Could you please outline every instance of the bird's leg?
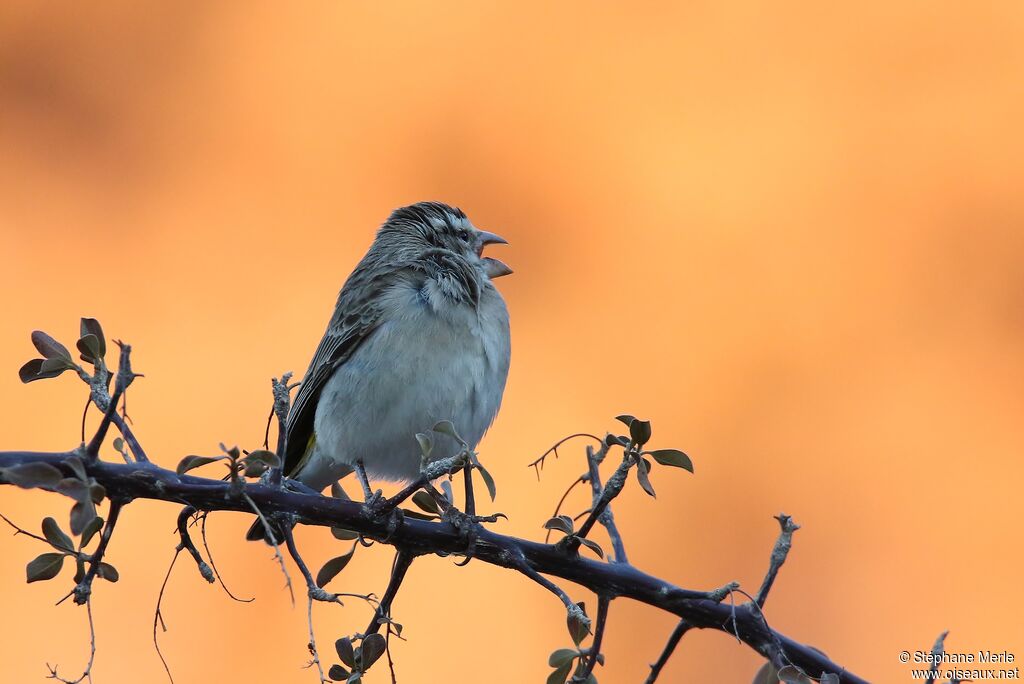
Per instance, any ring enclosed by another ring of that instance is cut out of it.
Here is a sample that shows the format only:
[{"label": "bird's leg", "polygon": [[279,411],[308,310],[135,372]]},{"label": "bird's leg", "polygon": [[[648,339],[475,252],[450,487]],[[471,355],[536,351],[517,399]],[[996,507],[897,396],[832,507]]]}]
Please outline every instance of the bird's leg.
[{"label": "bird's leg", "polygon": [[475,516],[475,499],[472,478],[472,472],[474,465],[471,460],[467,459],[467,463],[463,469],[464,477],[465,499],[465,514],[471,518]]},{"label": "bird's leg", "polygon": [[375,494],[371,489],[363,461],[361,459],[356,461],[355,466],[355,471],[363,490],[364,496],[364,504],[370,508],[374,508],[382,497],[382,493],[379,489]]}]

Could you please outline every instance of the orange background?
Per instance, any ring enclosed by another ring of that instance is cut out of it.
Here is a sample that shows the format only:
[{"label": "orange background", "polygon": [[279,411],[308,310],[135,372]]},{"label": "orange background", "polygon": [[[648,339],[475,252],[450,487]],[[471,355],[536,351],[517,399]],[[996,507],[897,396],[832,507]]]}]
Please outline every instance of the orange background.
[{"label": "orange background", "polygon": [[[696,461],[696,476],[656,468],[657,502],[632,485],[615,508],[635,564],[684,586],[709,589],[734,579],[756,591],[778,528],[770,516],[785,510],[804,526],[767,606],[770,623],[874,681],[910,681],[897,652],[927,647],[947,627],[950,650],[1006,649],[1024,658],[1020,577],[1024,424],[1024,244],[1021,160],[1024,156],[1024,6],[1019,3],[649,3],[628,8],[589,3],[198,3],[36,3],[7,1],[0,8],[0,290],[5,303],[0,347],[3,448],[64,449],[76,445],[85,388],[70,376],[22,387],[15,372],[33,353],[28,333],[37,327],[73,343],[80,314],[98,317],[110,335],[133,343],[140,379],[128,398],[138,435],[156,461],[171,467],[186,453],[213,453],[219,440],[251,449],[261,443],[272,375],[305,368],[340,285],[391,208],[424,198],[450,202],[512,243],[494,252],[517,271],[499,283],[512,312],[514,357],[504,407],[481,452],[499,484],[500,531],[536,538],[562,489],[582,470],[580,444],[549,465],[540,484],[525,465],[564,433],[614,429],[613,415],[627,411],[654,421],[654,445],[684,448]],[[550,594],[507,571],[427,557],[415,563],[394,610],[409,640],[394,647],[400,682],[540,682],[549,651],[568,644],[561,606]],[[163,647],[179,683],[231,681],[308,682],[304,607],[292,608],[268,549],[241,541],[248,517],[221,513],[210,521],[211,542],[230,587],[256,603],[234,604],[181,559],[168,589]],[[96,588],[97,682],[163,681],[149,636],[157,590],[174,547],[174,507],[139,501],[128,508],[109,552],[123,579]],[[84,613],[69,603],[53,608],[71,580],[24,585],[24,565],[42,545],[4,535],[0,543],[2,681],[42,681],[46,661],[77,674],[87,652]],[[623,600],[612,605],[602,682],[641,682],[676,620]],[[722,633],[687,634],[663,681],[750,681],[759,658]],[[34,530],[46,513],[66,521],[68,500],[3,488],[0,511]],[[334,588],[382,593],[390,549],[361,549]],[[329,663],[333,638],[364,628],[370,612],[353,600],[344,607],[316,606],[318,633]],[[342,548],[322,530],[303,530],[299,541],[315,567]]]}]

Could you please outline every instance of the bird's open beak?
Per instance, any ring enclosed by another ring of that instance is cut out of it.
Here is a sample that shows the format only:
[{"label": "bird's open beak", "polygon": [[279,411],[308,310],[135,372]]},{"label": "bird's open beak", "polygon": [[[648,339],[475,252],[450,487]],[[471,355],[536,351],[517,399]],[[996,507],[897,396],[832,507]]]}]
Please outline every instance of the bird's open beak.
[{"label": "bird's open beak", "polygon": [[[488,277],[492,279],[513,273],[513,270],[499,260],[488,257],[482,257],[485,267],[485,271]],[[496,234],[486,231],[479,230],[477,235],[478,245],[477,254],[481,256],[485,246],[491,244],[508,244],[507,240]]]}]

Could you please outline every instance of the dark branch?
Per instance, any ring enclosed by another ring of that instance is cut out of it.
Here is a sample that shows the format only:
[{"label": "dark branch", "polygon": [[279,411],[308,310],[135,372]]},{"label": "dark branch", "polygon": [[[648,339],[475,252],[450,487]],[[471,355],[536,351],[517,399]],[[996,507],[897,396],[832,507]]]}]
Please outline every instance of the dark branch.
[{"label": "dark branch", "polygon": [[73,591],[75,604],[85,604],[90,600],[92,583],[98,573],[123,504],[119,499],[111,500],[109,514],[101,534],[100,540],[90,562],[89,567],[84,577],[75,587]]},{"label": "dark branch", "polygon": [[[599,522],[604,526],[610,538],[614,554],[613,562],[622,563],[628,563],[628,558],[626,554],[622,537],[618,530],[611,507],[608,504],[598,517]],[[609,447],[605,442],[596,453],[591,446],[587,447],[587,456],[589,476],[593,495],[593,507],[597,506],[603,492],[603,487],[600,477],[599,467],[607,453]]]},{"label": "dark branch", "polygon": [[791,547],[793,533],[801,527],[793,522],[791,517],[785,514],[779,514],[776,518],[780,525],[781,531],[770,555],[770,565],[756,598],[756,603],[762,609],[779,570],[786,560]]},{"label": "dark branch", "polygon": [[601,656],[601,648],[609,611],[610,599],[603,595],[598,597],[598,608],[595,622],[594,637],[590,649],[589,658],[580,658],[580,669],[573,677],[572,682],[586,682]]},{"label": "dark branch", "polygon": [[690,630],[693,626],[685,619],[681,619],[670,636],[661,654],[656,662],[650,666],[651,671],[648,677],[645,681],[645,684],[654,684],[666,664],[673,653],[679,642],[686,632]]},{"label": "dark branch", "polygon": [[213,583],[215,579],[212,569],[205,561],[195,545],[188,531],[188,522],[190,517],[198,512],[193,506],[186,506],[179,514],[177,521],[177,528],[180,540],[178,549],[187,550],[193,558],[197,565],[199,571],[203,578],[209,583]]},{"label": "dark branch", "polygon": [[382,621],[390,622],[391,616],[391,607],[405,576],[415,557],[411,552],[399,548],[396,553],[389,583],[369,625],[365,631],[366,635],[379,632]]},{"label": "dark branch", "polygon": [[[839,673],[840,682],[858,684],[866,682],[815,650],[769,629],[756,605],[729,606],[709,598],[709,593],[681,588],[625,563],[605,563],[565,553],[564,548],[495,533],[483,528],[476,533],[474,557],[482,562],[517,570],[528,569],[535,579],[544,574],[568,580],[609,598],[628,597],[685,618],[694,628],[712,629],[735,634],[738,639],[765,657],[771,657],[780,646],[787,661],[815,678],[827,672]],[[234,494],[230,482],[180,475],[148,463],[125,464],[96,461],[86,464],[87,472],[111,493],[124,499],[154,499],[189,505],[204,511],[226,510],[252,512],[250,502],[264,514],[294,516],[303,524],[347,528],[378,542],[408,549],[411,553],[465,553],[465,537],[449,523],[406,519],[393,530],[386,521],[366,516],[360,503],[291,491],[259,484],[246,484],[242,498]],[[71,473],[62,462],[74,453],[5,452],[0,454],[0,469],[27,463],[45,462]]]}]

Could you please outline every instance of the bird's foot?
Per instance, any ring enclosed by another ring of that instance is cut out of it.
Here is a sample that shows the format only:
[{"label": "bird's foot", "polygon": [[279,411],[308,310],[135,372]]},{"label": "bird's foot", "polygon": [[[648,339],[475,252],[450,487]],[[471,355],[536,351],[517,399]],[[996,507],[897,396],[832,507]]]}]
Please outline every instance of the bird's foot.
[{"label": "bird's foot", "polygon": [[283,478],[281,483],[284,489],[291,492],[303,494],[310,494],[319,496],[321,493],[315,490],[304,483],[298,480],[290,478]]},{"label": "bird's foot", "polygon": [[383,495],[381,490],[377,490],[362,506],[363,513],[369,520],[379,523],[385,523],[387,527],[387,536],[385,540],[390,538],[397,530],[405,519],[402,510],[392,505]]},{"label": "bird's foot", "polygon": [[450,524],[455,528],[466,545],[465,560],[456,564],[460,566],[466,565],[474,557],[476,545],[483,523],[494,523],[500,518],[508,519],[506,515],[499,513],[486,516],[469,515],[450,505],[442,514],[441,519]]}]

